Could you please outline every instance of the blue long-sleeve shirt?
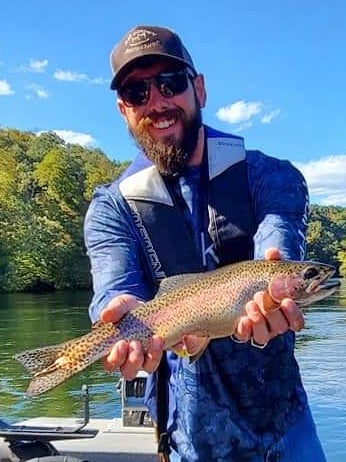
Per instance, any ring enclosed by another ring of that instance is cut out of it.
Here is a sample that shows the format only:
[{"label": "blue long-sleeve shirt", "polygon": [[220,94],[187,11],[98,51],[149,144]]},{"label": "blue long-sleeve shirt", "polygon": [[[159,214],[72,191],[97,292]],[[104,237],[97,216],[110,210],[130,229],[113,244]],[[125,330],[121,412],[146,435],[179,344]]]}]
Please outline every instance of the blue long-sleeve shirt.
[{"label": "blue long-sleeve shirt", "polygon": [[[146,300],[154,294],[148,284],[141,259],[141,250],[136,230],[124,200],[119,191],[117,182],[101,186],[96,189],[85,219],[84,232],[87,249],[91,264],[94,296],[90,308],[90,315],[92,322],[97,321],[102,310],[112,298],[119,294],[126,293],[132,294],[142,300]],[[262,259],[267,248],[274,247],[280,249],[284,259],[302,259],[305,252],[305,237],[307,222],[308,195],[306,184],[301,174],[287,162],[271,158],[270,162],[258,151],[249,151],[247,155],[250,192],[252,197],[255,217],[258,227],[254,239],[254,259]],[[149,165],[147,160],[140,156],[127,174]]]},{"label": "blue long-sleeve shirt", "polygon": [[[213,340],[201,359],[192,365],[172,357],[170,358],[173,372],[170,379],[171,401],[169,425],[174,447],[185,454],[188,461],[230,460],[229,451],[257,451],[266,447],[278,438],[307,405],[306,396],[300,380],[299,371],[293,355],[294,343],[294,334],[289,332],[272,340],[263,351],[248,345],[237,344],[228,339]],[[101,311],[113,297],[122,293],[132,294],[142,301],[153,297],[154,291],[146,272],[141,245],[127,205],[118,188],[118,182],[97,188],[85,219],[85,239],[93,273],[94,295],[90,308],[90,317],[93,322],[97,321]],[[285,259],[300,259],[304,258],[308,200],[307,188],[303,176],[288,162],[269,157],[258,151],[247,151],[246,156],[248,168],[248,180],[256,228],[254,236],[254,258],[263,258],[266,248],[277,247]],[[148,162],[141,154],[125,175],[129,175],[148,166]],[[280,364],[283,356],[286,363]]]}]

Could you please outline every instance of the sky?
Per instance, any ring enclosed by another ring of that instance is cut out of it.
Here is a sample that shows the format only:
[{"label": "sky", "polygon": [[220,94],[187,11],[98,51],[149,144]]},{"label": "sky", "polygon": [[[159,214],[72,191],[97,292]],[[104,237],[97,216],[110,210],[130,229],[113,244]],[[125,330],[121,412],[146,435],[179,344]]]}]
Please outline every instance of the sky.
[{"label": "sky", "polygon": [[192,56],[196,69],[205,76],[208,97],[202,120],[216,129],[243,136],[247,149],[258,149],[270,155],[289,160],[303,172],[308,184],[312,203],[346,206],[346,2],[342,0],[213,0],[176,0],[164,3],[151,0],[58,0],[0,0],[0,127],[34,132],[55,131],[64,141],[101,149],[109,158],[121,161],[134,159],[137,150],[116,107],[116,95],[109,88],[111,77],[109,55],[113,47],[129,29],[137,25],[158,25],[171,28],[178,33]]}]

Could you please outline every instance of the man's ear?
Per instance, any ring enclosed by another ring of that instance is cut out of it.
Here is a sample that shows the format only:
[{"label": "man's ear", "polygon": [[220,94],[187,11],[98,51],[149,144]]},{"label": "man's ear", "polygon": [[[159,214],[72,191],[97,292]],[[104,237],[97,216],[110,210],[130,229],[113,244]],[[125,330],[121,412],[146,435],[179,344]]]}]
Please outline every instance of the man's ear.
[{"label": "man's ear", "polygon": [[123,102],[120,98],[117,98],[117,106],[120,113],[124,118],[126,113],[125,109],[125,106]]},{"label": "man's ear", "polygon": [[199,102],[201,108],[204,108],[206,104],[206,100],[207,96],[205,87],[204,78],[203,74],[199,74],[195,77],[194,81],[194,85],[196,93],[197,98]]}]

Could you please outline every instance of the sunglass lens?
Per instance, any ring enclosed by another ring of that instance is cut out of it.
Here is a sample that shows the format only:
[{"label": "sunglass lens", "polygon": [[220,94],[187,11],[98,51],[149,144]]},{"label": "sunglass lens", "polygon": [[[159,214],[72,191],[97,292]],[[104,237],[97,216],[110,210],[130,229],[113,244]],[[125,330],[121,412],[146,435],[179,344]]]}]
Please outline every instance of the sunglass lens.
[{"label": "sunglass lens", "polygon": [[189,77],[184,69],[183,71],[179,71],[170,73],[161,73],[150,79],[139,80],[126,83],[119,90],[119,94],[124,102],[130,106],[138,106],[146,104],[150,97],[150,85],[153,83],[159,90],[162,96],[169,98],[182,93],[187,90]]},{"label": "sunglass lens", "polygon": [[185,72],[181,73],[177,72],[178,73],[166,74],[162,73],[157,77],[157,81],[158,87],[161,93],[165,97],[172,97],[178,94],[182,93],[187,90],[188,84],[188,78]]},{"label": "sunglass lens", "polygon": [[143,80],[138,81],[130,82],[124,85],[120,92],[121,98],[126,102],[133,106],[137,106],[145,104],[148,100],[149,89],[150,83]]}]

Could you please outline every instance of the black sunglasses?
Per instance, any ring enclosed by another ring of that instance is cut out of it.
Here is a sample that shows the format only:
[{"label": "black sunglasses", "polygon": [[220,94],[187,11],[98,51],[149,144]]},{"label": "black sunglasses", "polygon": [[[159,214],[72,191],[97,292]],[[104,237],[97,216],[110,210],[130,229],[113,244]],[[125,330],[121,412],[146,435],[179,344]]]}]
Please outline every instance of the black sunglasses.
[{"label": "black sunglasses", "polygon": [[195,77],[186,69],[173,72],[162,72],[150,78],[130,81],[121,86],[118,90],[118,94],[126,106],[139,106],[144,105],[149,101],[151,84],[154,84],[164,98],[171,98],[186,91],[188,87],[188,81],[193,79]]}]

